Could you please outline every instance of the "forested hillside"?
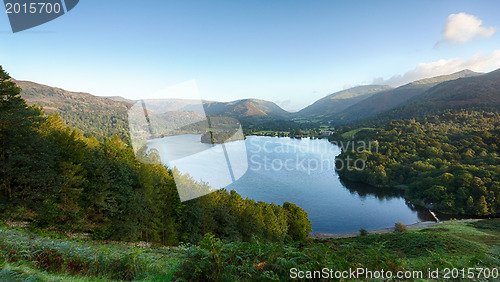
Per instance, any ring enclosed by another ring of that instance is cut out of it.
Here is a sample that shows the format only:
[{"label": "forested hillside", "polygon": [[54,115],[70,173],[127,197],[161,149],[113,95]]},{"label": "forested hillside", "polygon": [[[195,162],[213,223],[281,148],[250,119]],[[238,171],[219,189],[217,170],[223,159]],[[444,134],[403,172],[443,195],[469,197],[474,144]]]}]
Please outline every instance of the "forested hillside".
[{"label": "forested hillside", "polygon": [[[376,186],[404,187],[413,201],[443,212],[481,216],[488,216],[498,214],[500,209],[500,114],[495,112],[464,110],[460,111],[451,111],[440,114],[431,115],[419,120],[412,119],[393,121],[374,130],[362,130],[353,136],[353,140],[376,141],[378,145],[378,150],[362,151],[362,149],[344,150],[338,158],[347,163],[347,158],[351,159],[351,166],[340,169],[339,174],[351,180],[364,182]],[[365,162],[356,162],[359,166],[364,163],[366,167],[357,167],[353,164],[355,159],[361,159]]]},{"label": "forested hillside", "polygon": [[125,102],[119,101],[114,101],[106,98],[94,96],[90,94],[86,93],[66,91],[62,89],[39,84],[27,81],[22,81],[12,80],[22,89],[21,96],[30,104],[36,104],[42,106],[47,113],[56,112],[60,114],[65,124],[82,131],[85,137],[95,137],[102,141],[106,138],[116,134],[126,140],[129,140],[129,135],[127,119],[127,111],[130,105]]}]

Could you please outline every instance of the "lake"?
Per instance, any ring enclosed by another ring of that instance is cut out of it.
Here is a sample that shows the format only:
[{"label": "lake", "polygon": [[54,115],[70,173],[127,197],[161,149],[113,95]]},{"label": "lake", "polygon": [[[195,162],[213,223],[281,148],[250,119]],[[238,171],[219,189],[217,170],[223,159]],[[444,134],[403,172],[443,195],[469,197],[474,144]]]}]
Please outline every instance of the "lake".
[{"label": "lake", "polygon": [[[358,232],[360,228],[372,230],[394,226],[396,222],[411,224],[432,219],[427,210],[415,207],[405,200],[401,191],[395,189],[381,188],[341,180],[335,170],[335,157],[341,152],[341,148],[323,139],[300,139],[254,136],[248,136],[246,140],[227,143],[224,153],[232,160],[226,164],[235,171],[231,176],[234,182],[228,176],[222,182],[220,176],[216,180],[228,190],[234,190],[244,197],[269,203],[282,204],[286,201],[296,204],[307,211],[312,224],[313,232],[336,234]],[[214,157],[222,152],[219,147],[219,153],[215,153],[214,145],[200,143],[192,146],[185,146],[190,142],[198,143],[198,134],[162,138],[162,141],[168,140],[167,145],[160,145],[159,139],[148,141],[149,147],[170,152],[169,157],[180,158],[176,166],[182,167],[196,179],[196,175],[205,180],[211,167],[224,166],[225,160]],[[187,154],[186,147],[196,152],[190,162],[182,161]],[[235,151],[245,163],[238,165],[231,158]],[[211,165],[204,164],[203,159],[212,160]],[[247,158],[241,157],[245,150]]]}]

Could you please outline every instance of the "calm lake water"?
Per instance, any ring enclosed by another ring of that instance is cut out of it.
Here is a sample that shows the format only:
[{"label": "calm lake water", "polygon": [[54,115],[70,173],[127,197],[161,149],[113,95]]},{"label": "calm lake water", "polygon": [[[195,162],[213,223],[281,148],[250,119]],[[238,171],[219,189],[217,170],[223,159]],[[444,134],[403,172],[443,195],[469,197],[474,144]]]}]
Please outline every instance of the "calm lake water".
[{"label": "calm lake water", "polygon": [[[236,177],[236,181],[224,188],[228,190],[234,190],[244,197],[269,203],[282,204],[286,201],[296,204],[306,210],[312,223],[313,232],[336,233],[358,232],[360,228],[371,230],[389,227],[393,227],[396,222],[411,224],[432,219],[426,210],[414,207],[404,199],[400,191],[392,189],[383,189],[357,183],[341,181],[334,168],[335,157],[340,153],[340,148],[330,143],[325,139],[318,140],[249,136],[245,141],[239,141],[227,150],[230,159],[236,149],[240,155],[246,147],[247,159],[244,166],[238,166],[231,161],[233,167],[237,167],[240,171],[244,168],[243,172]],[[199,136],[193,135],[170,137],[167,148],[171,153],[182,152],[185,143],[183,139],[195,140]],[[208,166],[200,159],[196,167],[188,167],[187,170],[197,170],[201,172]],[[200,144],[195,151],[211,150],[212,146],[208,144]],[[151,141],[150,147],[157,147],[160,151],[160,146]],[[192,175],[196,176],[197,172],[193,171]],[[222,160],[219,165],[224,165]]]}]

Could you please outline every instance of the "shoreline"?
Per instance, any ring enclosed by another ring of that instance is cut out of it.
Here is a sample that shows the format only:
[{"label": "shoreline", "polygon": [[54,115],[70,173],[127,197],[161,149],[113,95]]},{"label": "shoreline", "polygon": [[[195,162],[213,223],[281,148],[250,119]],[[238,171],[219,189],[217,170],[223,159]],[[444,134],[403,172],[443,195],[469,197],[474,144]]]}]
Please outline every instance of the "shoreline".
[{"label": "shoreline", "polygon": [[[359,232],[353,233],[354,232],[348,233],[329,233],[315,232],[311,232],[309,235],[310,238],[317,239],[343,238],[347,238],[361,236]],[[433,221],[427,221],[419,222],[412,224],[406,225],[408,230],[424,228],[430,227],[441,223],[450,222],[471,222],[476,221],[482,219],[468,219],[464,220],[449,220],[437,222]],[[369,234],[379,234],[395,232],[393,227],[388,227],[384,228],[381,228],[373,230],[368,230]]]}]

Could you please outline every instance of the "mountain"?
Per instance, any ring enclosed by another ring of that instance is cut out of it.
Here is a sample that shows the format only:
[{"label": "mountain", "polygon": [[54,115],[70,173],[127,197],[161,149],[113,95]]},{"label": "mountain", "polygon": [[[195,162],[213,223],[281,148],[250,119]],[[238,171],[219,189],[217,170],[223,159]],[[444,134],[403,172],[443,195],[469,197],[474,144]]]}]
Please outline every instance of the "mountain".
[{"label": "mountain", "polygon": [[30,104],[37,104],[42,106],[46,112],[58,112],[66,124],[81,130],[85,136],[94,136],[99,138],[108,137],[116,134],[126,138],[128,134],[127,112],[130,105],[123,101],[116,101],[82,92],[73,92],[28,81],[24,81],[12,80],[22,89],[21,96]]},{"label": "mountain", "polygon": [[[147,99],[147,109],[158,114],[169,112],[194,112],[200,114],[206,114],[212,116],[222,116],[236,118],[263,117],[283,119],[288,118],[291,114],[272,102],[256,99],[245,99],[228,102],[202,101],[202,103],[198,100],[171,98],[166,99]],[[126,101],[131,104],[135,104],[137,102],[120,97],[115,96],[107,98],[119,101]]]},{"label": "mountain", "polygon": [[253,116],[258,116],[274,118],[278,119],[282,119],[289,118],[291,114],[272,102],[267,101],[258,99],[243,99],[230,102],[216,102],[204,101],[204,107],[207,115],[215,115],[232,117],[237,118],[243,118]]},{"label": "mountain", "polygon": [[500,69],[489,73],[474,77],[459,79],[439,84],[425,92],[418,100],[430,102],[440,108],[459,106],[464,106],[468,107],[475,106],[498,106],[500,103]]},{"label": "mountain", "polygon": [[331,94],[317,101],[305,108],[295,114],[296,117],[315,117],[334,114],[341,112],[347,108],[357,103],[370,97],[376,93],[382,92],[391,89],[392,87],[385,85],[369,85],[365,86],[359,86]]},{"label": "mountain", "polygon": [[441,83],[429,89],[419,96],[414,98],[410,102],[378,115],[370,119],[372,121],[386,122],[392,120],[408,118],[415,118],[430,114],[435,114],[447,110],[485,110],[500,111],[500,69],[486,74],[469,77],[465,77]]},{"label": "mountain", "polygon": [[[483,75],[467,70],[458,73],[419,80],[397,88],[379,85],[360,86],[328,95],[296,113],[288,113],[273,102],[257,99],[244,99],[228,102],[203,101],[203,106],[198,100],[177,99],[156,100],[152,103],[148,103],[148,109],[158,117],[165,113],[178,110],[196,115],[205,113],[212,116],[224,116],[238,119],[247,128],[261,129],[278,128],[285,130],[300,125],[307,129],[313,119],[332,120],[339,124],[357,121],[362,122],[363,118],[376,117],[372,120],[390,120],[413,116],[453,108],[494,108],[499,106],[500,70]],[[68,125],[80,129],[86,136],[107,137],[117,134],[125,138],[129,138],[128,111],[136,101],[117,96],[99,97],[86,93],[69,91],[32,82],[14,80],[23,90],[21,95],[28,103],[42,105],[47,112],[57,111]],[[187,118],[183,115],[172,119],[170,114],[161,119],[174,121]],[[302,119],[298,123],[295,119]]]},{"label": "mountain", "polygon": [[136,104],[134,103],[137,101],[129,99],[119,96],[103,96],[101,97],[105,98],[120,102],[123,102],[130,105]]},{"label": "mountain", "polygon": [[[238,118],[242,117],[257,116],[265,116],[277,118],[285,118],[290,116],[290,113],[284,110],[273,102],[257,99],[243,99],[229,102],[220,102],[203,100],[202,102],[205,113],[209,115],[214,115],[234,117]],[[159,113],[170,111],[191,111],[201,113],[203,113],[198,100],[171,98],[166,99],[154,99],[149,101],[155,101],[147,104],[150,109]],[[137,101],[132,100],[117,96],[107,96],[106,98],[116,101],[124,102],[131,105],[135,104]]]},{"label": "mountain", "polygon": [[[100,139],[116,134],[129,139],[128,111],[137,101],[128,99],[118,96],[98,97],[88,93],[67,91],[63,89],[40,84],[28,81],[12,80],[23,89],[21,96],[30,104],[37,104],[42,106],[46,112],[58,112],[67,124],[82,131],[85,136],[94,136]],[[148,110],[165,120],[165,122],[171,122],[183,118],[183,115],[172,119],[172,113],[165,115],[163,114],[170,111],[191,112],[195,116],[203,113],[203,109],[209,115],[226,116],[244,120],[246,125],[268,123],[280,119],[287,119],[292,115],[272,102],[256,99],[245,99],[229,102],[203,101],[203,108],[199,101],[186,99],[166,99],[164,100],[156,100],[148,103]]]},{"label": "mountain", "polygon": [[448,75],[445,75],[419,80],[390,90],[377,93],[366,99],[344,110],[336,119],[337,121],[348,122],[370,117],[404,104],[421,95],[431,88],[443,82],[454,80],[461,78],[477,76],[481,74],[468,70],[464,70],[459,72]]}]

